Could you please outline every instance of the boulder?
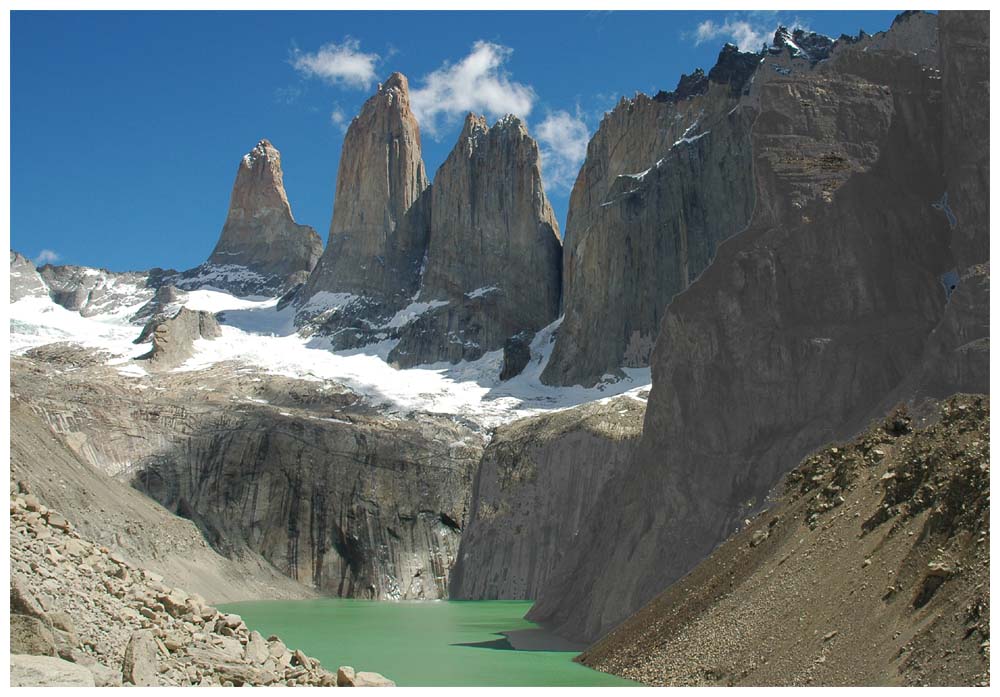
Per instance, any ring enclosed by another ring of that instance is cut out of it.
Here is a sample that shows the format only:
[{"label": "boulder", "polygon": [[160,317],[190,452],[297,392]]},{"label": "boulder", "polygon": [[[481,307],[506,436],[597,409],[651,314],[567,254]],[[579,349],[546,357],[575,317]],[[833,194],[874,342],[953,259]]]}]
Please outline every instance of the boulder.
[{"label": "boulder", "polygon": [[133,633],[126,647],[122,665],[123,680],[136,686],[153,686],[158,684],[157,644],[152,632],[148,630],[141,630]]},{"label": "boulder", "polygon": [[95,687],[94,675],[85,667],[59,658],[44,656],[10,654],[10,687]]},{"label": "boulder", "polygon": [[56,641],[48,627],[38,618],[25,615],[14,614],[10,615],[10,649],[12,653],[46,656],[56,656]]},{"label": "boulder", "polygon": [[252,630],[245,648],[245,656],[246,660],[254,664],[263,664],[271,655],[267,643],[259,632]]},{"label": "boulder", "polygon": [[356,675],[355,669],[350,666],[339,666],[337,673],[337,686],[342,687],[353,687],[355,683]]},{"label": "boulder", "polygon": [[378,673],[374,672],[361,671],[357,673],[354,682],[354,687],[396,687],[395,682]]}]

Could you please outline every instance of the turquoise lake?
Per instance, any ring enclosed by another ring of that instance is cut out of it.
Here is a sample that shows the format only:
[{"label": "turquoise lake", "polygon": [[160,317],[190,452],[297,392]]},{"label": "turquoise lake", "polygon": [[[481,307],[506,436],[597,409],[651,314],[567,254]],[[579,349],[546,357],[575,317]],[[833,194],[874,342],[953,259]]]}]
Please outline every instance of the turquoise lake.
[{"label": "turquoise lake", "polygon": [[401,686],[628,686],[636,683],[590,669],[573,661],[576,651],[542,651],[514,650],[500,631],[532,630],[536,626],[522,618],[532,604],[526,601],[488,601],[384,602],[330,598],[298,601],[259,601],[225,604],[221,609],[241,615],[249,627],[265,635],[278,634],[286,644],[320,660],[325,667],[335,669],[341,665],[382,673]]}]

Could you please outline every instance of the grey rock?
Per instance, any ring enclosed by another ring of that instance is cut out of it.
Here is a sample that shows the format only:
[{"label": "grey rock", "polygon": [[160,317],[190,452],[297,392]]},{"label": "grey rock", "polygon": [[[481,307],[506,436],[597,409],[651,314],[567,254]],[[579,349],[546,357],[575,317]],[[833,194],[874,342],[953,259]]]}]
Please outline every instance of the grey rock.
[{"label": "grey rock", "polygon": [[193,354],[193,342],[198,339],[213,339],[221,336],[221,329],[213,314],[205,311],[194,311],[182,306],[175,316],[165,319],[152,319],[143,329],[135,343],[141,343],[152,340],[152,347],[150,351],[139,358],[160,369],[176,367]]},{"label": "grey rock", "polygon": [[658,100],[639,93],[632,99],[623,99],[603,120],[588,146],[588,155],[571,194],[563,256],[564,276],[563,319],[551,358],[541,379],[548,384],[589,386],[621,367],[647,367],[665,309],[675,295],[689,286],[713,260],[718,245],[747,226],[754,204],[751,150],[747,145],[755,114],[751,108],[736,108],[742,93],[732,91],[730,83],[706,79],[704,91],[684,99]]},{"label": "grey rock", "polygon": [[580,534],[599,502],[603,486],[613,477],[621,475],[630,463],[641,436],[645,404],[627,395],[609,401],[522,419],[497,428],[482,458],[474,484],[470,515],[463,536],[450,588],[452,599],[534,599],[546,586],[566,551],[584,542]]},{"label": "grey rock", "polygon": [[500,375],[500,381],[506,381],[520,374],[528,364],[531,356],[530,345],[534,334],[529,332],[522,332],[508,338],[504,343],[503,352],[503,362]]},{"label": "grey rock", "polygon": [[401,341],[389,358],[403,367],[426,363],[477,358],[487,351],[502,348],[507,338],[524,330],[535,331],[553,322],[558,314],[561,288],[561,246],[557,223],[542,186],[537,145],[519,118],[508,115],[489,128],[485,118],[469,114],[456,145],[436,174],[432,189],[431,226],[424,271],[420,281],[419,301],[446,300],[450,305],[425,315],[400,331]]},{"label": "grey rock", "polygon": [[94,675],[85,667],[56,657],[10,654],[10,687],[95,687]]},{"label": "grey rock", "polygon": [[415,292],[427,241],[426,206],[414,206],[429,185],[422,159],[419,126],[410,108],[407,78],[399,73],[393,73],[364,104],[358,116],[353,119],[345,135],[340,160],[329,239],[322,257],[298,296],[299,321],[331,322],[329,329],[350,326],[351,318],[324,316],[322,293],[350,293],[371,298],[375,304],[369,311],[376,315],[393,312],[390,308],[403,304]]},{"label": "grey rock", "polygon": [[395,682],[378,673],[365,671],[361,671],[356,674],[353,687],[396,687]]},{"label": "grey rock", "polygon": [[27,297],[44,297],[48,295],[48,288],[37,271],[35,265],[21,254],[10,250],[10,268],[9,272],[10,284],[10,302],[12,303]]},{"label": "grey rock", "polygon": [[17,575],[12,574],[10,578],[10,612],[13,614],[18,614],[41,618],[45,612],[26,582]]},{"label": "grey rock", "polygon": [[260,633],[252,630],[245,648],[245,659],[254,664],[262,664],[271,656],[269,646]]},{"label": "grey rock", "polygon": [[353,687],[356,679],[356,673],[354,668],[350,666],[339,666],[337,673],[337,686],[342,687]]},{"label": "grey rock", "polygon": [[56,644],[54,636],[48,627],[38,618],[25,615],[13,614],[10,617],[10,637],[11,653],[45,656],[56,656]]},{"label": "grey rock", "polygon": [[807,71],[786,53],[763,60],[746,99],[758,112],[751,140],[758,200],[748,229],[719,246],[714,262],[666,310],[651,361],[654,376],[642,441],[627,474],[606,485],[600,498],[623,503],[595,514],[581,535],[590,542],[569,552],[527,616],[573,638],[596,639],[692,568],[737,526],[787,470],[820,444],[848,437],[885,411],[883,401],[920,368],[930,336],[945,315],[947,301],[939,280],[963,247],[947,219],[931,207],[944,189],[942,94],[954,87],[925,68],[915,55],[852,44]]}]

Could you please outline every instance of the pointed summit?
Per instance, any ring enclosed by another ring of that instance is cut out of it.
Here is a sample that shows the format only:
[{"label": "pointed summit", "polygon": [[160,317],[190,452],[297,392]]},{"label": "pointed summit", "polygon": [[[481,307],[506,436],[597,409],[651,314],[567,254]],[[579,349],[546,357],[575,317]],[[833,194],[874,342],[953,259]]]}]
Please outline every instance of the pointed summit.
[{"label": "pointed summit", "polygon": [[403,367],[439,361],[475,360],[487,351],[503,348],[509,338],[523,334],[528,337],[554,320],[558,314],[561,288],[561,245],[557,223],[541,182],[539,148],[518,117],[508,115],[489,127],[484,117],[469,113],[455,147],[436,174],[431,196],[431,228],[419,300],[447,303],[402,332],[402,340],[389,358]]},{"label": "pointed summit", "polygon": [[312,228],[295,222],[284,188],[280,153],[267,139],[261,139],[256,146],[241,158],[232,192],[227,218],[216,246],[205,267],[243,267],[263,277],[278,289],[302,281],[315,265],[322,251],[322,240]]},{"label": "pointed summit", "polygon": [[305,305],[317,292],[352,293],[382,299],[410,297],[415,289],[426,240],[426,227],[421,220],[409,221],[408,216],[418,198],[429,186],[422,157],[419,126],[410,106],[407,78],[401,73],[393,73],[365,103],[345,134],[338,172],[333,212],[327,248],[298,301]]}]

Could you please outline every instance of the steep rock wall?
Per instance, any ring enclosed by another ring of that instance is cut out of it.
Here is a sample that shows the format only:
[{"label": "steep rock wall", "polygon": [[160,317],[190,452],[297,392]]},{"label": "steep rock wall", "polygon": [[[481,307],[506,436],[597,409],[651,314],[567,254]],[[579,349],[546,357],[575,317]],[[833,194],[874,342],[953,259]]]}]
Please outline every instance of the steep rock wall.
[{"label": "steep rock wall", "polygon": [[[627,476],[611,481],[601,496],[624,504],[593,516],[587,545],[573,549],[529,615],[570,637],[595,639],[691,568],[736,528],[746,512],[759,506],[774,483],[813,447],[857,431],[920,363],[929,337],[944,315],[947,298],[940,277],[952,264],[952,232],[945,217],[932,207],[942,189],[942,82],[937,71],[924,65],[908,52],[873,50],[867,41],[835,47],[832,57],[813,66],[785,51],[769,56],[757,71],[747,100],[758,113],[752,141],[758,203],[749,229],[721,245],[714,263],[668,308],[652,359],[653,383],[641,445]],[[934,15],[914,15],[906,21],[936,22]]]},{"label": "steep rock wall", "polygon": [[533,599],[548,582],[549,576],[566,551],[582,541],[580,535],[605,483],[626,468],[640,439],[645,403],[640,399],[628,396],[528,418],[498,428],[484,453],[473,486],[471,510],[451,582],[451,597],[457,599]]}]

